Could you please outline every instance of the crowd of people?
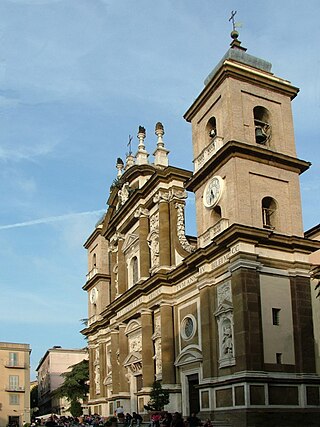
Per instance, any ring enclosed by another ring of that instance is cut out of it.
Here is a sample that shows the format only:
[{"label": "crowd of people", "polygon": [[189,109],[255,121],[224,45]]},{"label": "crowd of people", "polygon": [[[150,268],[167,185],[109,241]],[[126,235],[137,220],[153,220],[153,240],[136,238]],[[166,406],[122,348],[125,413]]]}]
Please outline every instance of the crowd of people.
[{"label": "crowd of people", "polygon": [[[118,427],[140,427],[143,421],[149,423],[148,427],[212,427],[212,423],[209,419],[204,422],[193,413],[188,418],[183,418],[181,413],[175,412],[172,414],[168,412],[155,412],[150,416],[150,420],[143,419],[141,415],[135,412],[131,413],[125,413],[122,408],[118,408],[115,412],[114,417],[118,423]],[[110,417],[103,417],[96,414],[79,417],[61,416],[53,415],[46,419],[40,417],[32,420],[31,427],[38,427],[42,426],[49,427],[105,427],[111,424]]]}]

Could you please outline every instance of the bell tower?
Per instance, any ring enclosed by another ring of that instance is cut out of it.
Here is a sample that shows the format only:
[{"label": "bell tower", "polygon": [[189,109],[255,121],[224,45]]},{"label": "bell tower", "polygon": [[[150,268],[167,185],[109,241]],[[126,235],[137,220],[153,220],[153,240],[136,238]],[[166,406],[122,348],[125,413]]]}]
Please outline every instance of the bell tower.
[{"label": "bell tower", "polygon": [[299,181],[299,174],[306,170],[310,164],[297,158],[295,148],[291,102],[300,90],[288,81],[274,75],[269,62],[248,54],[238,39],[238,32],[234,30],[231,34],[232,40],[229,50],[205,80],[205,87],[185,114],[184,118],[192,124],[192,132],[194,163],[194,175],[187,189],[195,192],[199,245],[203,247],[210,243],[217,234],[235,223],[258,228],[266,228],[287,235],[303,236]]}]

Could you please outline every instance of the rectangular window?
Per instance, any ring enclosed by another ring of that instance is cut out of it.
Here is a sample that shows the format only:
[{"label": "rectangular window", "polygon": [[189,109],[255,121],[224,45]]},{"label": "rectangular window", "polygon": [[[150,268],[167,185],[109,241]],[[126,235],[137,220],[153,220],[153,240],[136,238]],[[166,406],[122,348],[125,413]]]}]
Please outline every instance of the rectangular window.
[{"label": "rectangular window", "polygon": [[9,404],[12,405],[19,405],[20,401],[19,403],[19,396],[20,398],[19,394],[10,394],[9,397]]},{"label": "rectangular window", "polygon": [[272,308],[272,321],[273,325],[279,325],[280,323],[280,309],[276,308]]},{"label": "rectangular window", "polygon": [[10,375],[9,378],[9,386],[10,390],[17,390],[19,387],[19,377],[16,375]]},{"label": "rectangular window", "polygon": [[18,366],[18,353],[14,352],[10,352],[9,355],[9,365],[12,366]]},{"label": "rectangular window", "polygon": [[282,353],[276,353],[276,363],[278,364],[282,364]]}]

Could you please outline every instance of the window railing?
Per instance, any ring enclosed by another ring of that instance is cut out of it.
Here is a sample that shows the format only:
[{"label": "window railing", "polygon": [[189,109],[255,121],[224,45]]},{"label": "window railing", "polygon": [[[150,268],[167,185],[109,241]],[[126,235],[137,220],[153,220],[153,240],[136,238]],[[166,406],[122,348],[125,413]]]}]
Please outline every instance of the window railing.
[{"label": "window railing", "polygon": [[25,386],[13,385],[7,385],[6,387],[6,391],[15,392],[24,392],[25,390]]},{"label": "window railing", "polygon": [[194,160],[194,171],[196,172],[223,146],[223,138],[218,136],[216,136],[201,152]]},{"label": "window railing", "polygon": [[9,368],[26,369],[26,364],[20,363],[10,360],[5,362],[5,367]]},{"label": "window railing", "polygon": [[93,268],[88,272],[86,276],[88,282],[88,280],[89,280],[98,273],[98,269],[99,268],[95,267]]},{"label": "window railing", "polygon": [[229,220],[224,218],[222,218],[215,224],[199,237],[199,247],[204,247],[210,244],[213,238],[220,233],[226,229],[229,225]]}]

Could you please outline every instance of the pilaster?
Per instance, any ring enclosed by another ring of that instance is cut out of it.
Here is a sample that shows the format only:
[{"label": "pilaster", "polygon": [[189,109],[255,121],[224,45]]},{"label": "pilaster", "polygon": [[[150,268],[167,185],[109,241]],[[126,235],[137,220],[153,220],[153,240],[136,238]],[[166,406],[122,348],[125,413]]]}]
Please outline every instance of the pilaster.
[{"label": "pilaster", "polygon": [[128,392],[129,390],[129,386],[128,381],[126,375],[126,369],[123,365],[124,362],[128,354],[128,340],[126,335],[125,332],[126,325],[120,323],[119,328],[119,371],[120,375],[119,380],[119,391],[122,392]]},{"label": "pilaster", "polygon": [[216,344],[218,341],[218,337],[216,325],[214,323],[213,313],[215,305],[215,300],[213,292],[215,290],[212,288],[207,286],[200,289],[201,318],[202,347],[203,363],[203,378],[217,377],[217,353]]},{"label": "pilaster", "polygon": [[119,235],[118,240],[118,293],[120,294],[124,293],[127,289],[127,279],[128,281],[127,267],[124,254],[122,250],[124,240],[123,236]]},{"label": "pilaster", "polygon": [[119,393],[120,385],[120,369],[119,362],[119,332],[116,330],[112,330],[111,333],[111,345],[112,351],[111,355],[112,377],[112,386],[113,394],[117,394]]},{"label": "pilaster", "polygon": [[174,338],[173,315],[173,308],[171,304],[162,303],[160,308],[161,320],[161,326],[162,366],[162,384],[175,384],[175,371],[174,362],[175,356],[174,347]]},{"label": "pilaster", "polygon": [[168,200],[170,196],[166,193],[162,194],[159,194],[159,259],[160,267],[167,267],[171,266],[171,261],[170,250],[171,246],[170,231],[170,225],[169,204]]},{"label": "pilaster", "polygon": [[152,336],[153,332],[152,311],[148,310],[143,310],[141,313],[142,339],[142,365],[143,383],[143,387],[152,387],[154,380],[154,371],[153,348],[153,343]]}]

